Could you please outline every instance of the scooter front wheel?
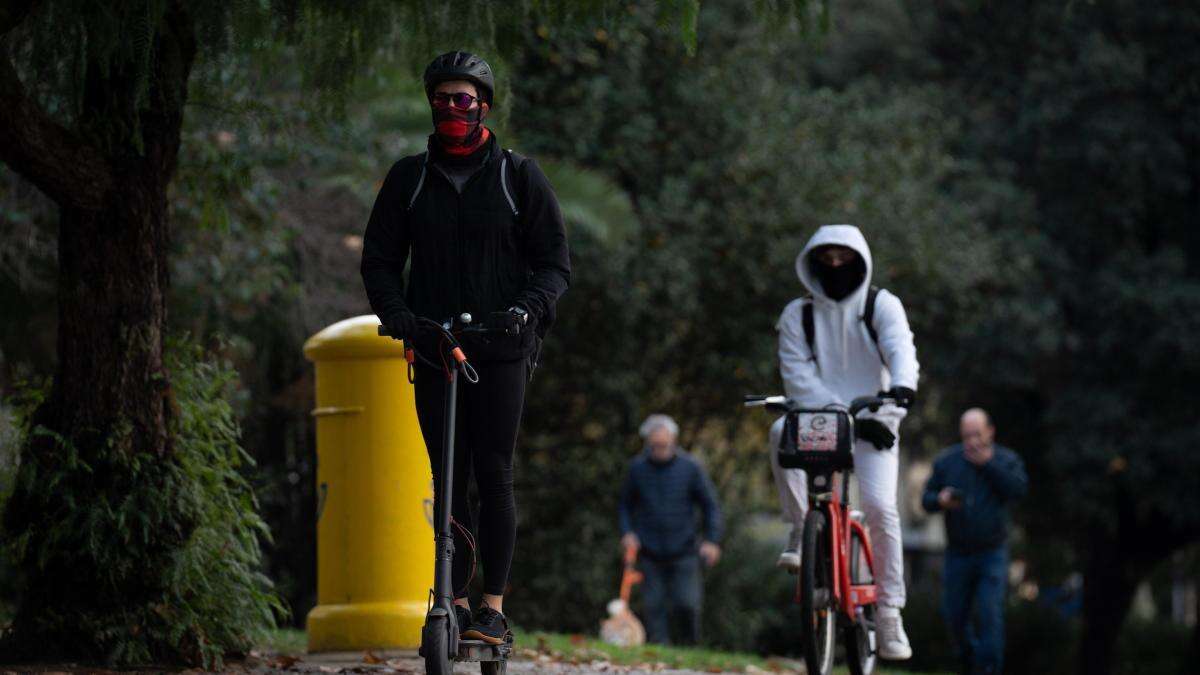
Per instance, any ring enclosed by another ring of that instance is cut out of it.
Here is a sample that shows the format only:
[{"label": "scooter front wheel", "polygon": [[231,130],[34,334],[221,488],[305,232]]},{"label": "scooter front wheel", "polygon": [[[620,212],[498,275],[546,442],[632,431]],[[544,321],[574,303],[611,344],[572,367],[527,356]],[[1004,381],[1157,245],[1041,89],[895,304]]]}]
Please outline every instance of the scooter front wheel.
[{"label": "scooter front wheel", "polygon": [[426,673],[430,675],[452,675],[454,670],[454,662],[449,653],[449,636],[446,629],[447,621],[427,621],[422,631],[421,653],[424,657]]}]

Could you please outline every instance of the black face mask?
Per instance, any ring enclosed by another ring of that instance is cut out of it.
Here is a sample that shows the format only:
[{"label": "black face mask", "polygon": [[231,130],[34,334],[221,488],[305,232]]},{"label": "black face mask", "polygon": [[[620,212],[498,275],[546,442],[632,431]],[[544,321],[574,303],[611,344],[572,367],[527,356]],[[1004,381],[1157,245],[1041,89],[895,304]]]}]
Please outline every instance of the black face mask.
[{"label": "black face mask", "polygon": [[827,296],[836,301],[840,301],[848,296],[861,286],[865,278],[866,272],[865,262],[860,256],[853,261],[837,267],[826,266],[815,259],[811,260],[811,271],[821,284],[822,288]]}]

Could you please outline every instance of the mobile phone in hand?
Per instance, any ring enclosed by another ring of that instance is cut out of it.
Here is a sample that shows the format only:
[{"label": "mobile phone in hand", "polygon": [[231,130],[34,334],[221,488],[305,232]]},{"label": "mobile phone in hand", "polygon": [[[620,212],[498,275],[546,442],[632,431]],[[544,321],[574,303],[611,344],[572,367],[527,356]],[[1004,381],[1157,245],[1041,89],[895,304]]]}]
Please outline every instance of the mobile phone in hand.
[{"label": "mobile phone in hand", "polygon": [[947,487],[950,500],[957,505],[961,505],[963,502],[963,492],[959,489],[955,487]]}]

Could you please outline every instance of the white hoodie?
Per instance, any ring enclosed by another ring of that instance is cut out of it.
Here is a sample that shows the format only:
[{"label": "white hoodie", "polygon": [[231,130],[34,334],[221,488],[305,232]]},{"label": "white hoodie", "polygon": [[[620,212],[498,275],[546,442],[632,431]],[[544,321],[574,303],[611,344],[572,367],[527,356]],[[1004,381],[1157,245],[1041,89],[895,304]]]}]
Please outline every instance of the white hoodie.
[{"label": "white hoodie", "polygon": [[[847,406],[853,398],[900,386],[916,390],[919,370],[913,338],[902,303],[895,295],[881,288],[876,299],[874,323],[878,336],[878,348],[870,336],[862,319],[872,274],[872,259],[867,242],[857,227],[850,225],[826,225],[819,228],[796,258],[796,270],[802,284],[812,294],[816,360],[812,358],[803,329],[803,306],[809,299],[799,298],[788,304],[778,320],[780,369],[786,395],[806,406],[817,408],[833,403]],[[835,301],[826,295],[820,282],[811,273],[807,258],[812,250],[823,245],[841,245],[855,250],[865,262],[865,276],[862,284],[841,301]],[[885,422],[895,434],[906,410],[889,404],[873,414],[863,412],[860,417],[870,416]]]}]

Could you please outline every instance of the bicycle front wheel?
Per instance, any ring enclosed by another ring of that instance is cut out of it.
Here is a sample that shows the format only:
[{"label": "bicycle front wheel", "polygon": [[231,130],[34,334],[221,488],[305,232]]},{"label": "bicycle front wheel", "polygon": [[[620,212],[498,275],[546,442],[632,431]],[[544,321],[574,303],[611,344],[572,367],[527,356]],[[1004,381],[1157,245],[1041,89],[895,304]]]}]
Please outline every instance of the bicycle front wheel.
[{"label": "bicycle front wheel", "polygon": [[836,624],[832,583],[830,540],[826,515],[820,510],[812,507],[805,518],[801,565],[798,582],[801,608],[801,633],[807,670],[810,675],[829,675],[833,670]]},{"label": "bicycle front wheel", "polygon": [[[876,664],[875,603],[859,607],[856,613],[856,621],[845,629],[843,638],[850,675],[872,675]],[[868,563],[865,552],[866,544],[857,531],[852,530],[849,554],[849,570],[851,585],[869,585],[875,583],[873,571]]]}]

